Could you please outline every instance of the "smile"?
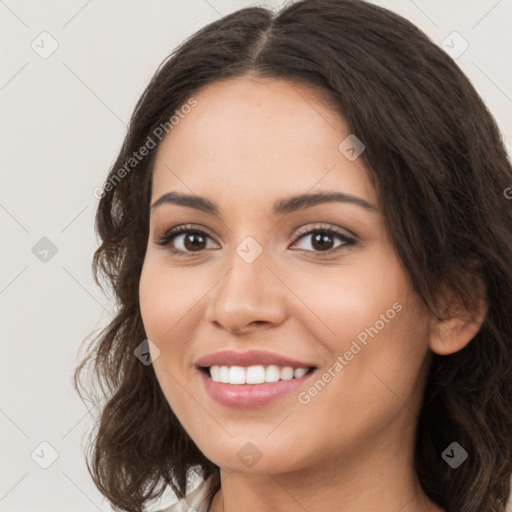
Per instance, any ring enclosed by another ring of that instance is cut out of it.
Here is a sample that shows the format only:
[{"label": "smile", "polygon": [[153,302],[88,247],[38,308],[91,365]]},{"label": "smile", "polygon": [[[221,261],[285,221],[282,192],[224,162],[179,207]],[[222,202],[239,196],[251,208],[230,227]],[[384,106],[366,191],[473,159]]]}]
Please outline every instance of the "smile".
[{"label": "smile", "polygon": [[215,365],[206,369],[212,381],[226,384],[239,385],[245,384],[252,385],[266,383],[272,383],[280,381],[287,381],[293,379],[301,378],[314,368],[293,368],[289,366],[281,367],[274,365],[262,366],[264,365],[256,365],[247,367],[237,366],[219,366]]},{"label": "smile", "polygon": [[[298,393],[306,381],[318,372],[316,368],[296,368],[286,367],[280,368],[272,365],[265,367],[258,365],[246,368],[234,366],[230,367],[225,366],[221,367],[202,368],[199,374],[206,393],[217,403],[230,408],[251,408],[265,406],[295,392]],[[251,379],[260,380],[264,370],[266,379],[260,383],[250,383]],[[215,379],[221,377],[227,377],[228,382],[215,381]],[[266,381],[267,371],[270,379],[275,379],[278,374],[279,380]],[[209,376],[212,371],[214,378]],[[285,379],[280,379],[283,374]]]},{"label": "smile", "polygon": [[215,402],[228,407],[241,407],[246,408],[266,405],[279,399],[299,389],[317,370],[317,366],[309,362],[291,359],[281,354],[263,351],[253,350],[242,352],[227,350],[222,350],[199,358],[195,364],[206,392]]}]

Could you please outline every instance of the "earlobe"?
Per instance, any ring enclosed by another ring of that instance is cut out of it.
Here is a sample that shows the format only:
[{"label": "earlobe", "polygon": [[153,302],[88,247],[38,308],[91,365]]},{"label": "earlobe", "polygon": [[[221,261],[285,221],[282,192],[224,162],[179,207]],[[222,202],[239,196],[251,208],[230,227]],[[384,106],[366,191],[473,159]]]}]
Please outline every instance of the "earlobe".
[{"label": "earlobe", "polygon": [[[486,295],[480,292],[478,304],[478,311],[472,313],[459,301],[457,301],[452,293],[450,293],[450,306],[440,319],[433,317],[429,346],[432,351],[439,355],[446,355],[454,353],[466,347],[477,334],[481,328],[486,316],[488,308],[487,301],[483,298]],[[480,291],[484,288],[481,282]]]}]

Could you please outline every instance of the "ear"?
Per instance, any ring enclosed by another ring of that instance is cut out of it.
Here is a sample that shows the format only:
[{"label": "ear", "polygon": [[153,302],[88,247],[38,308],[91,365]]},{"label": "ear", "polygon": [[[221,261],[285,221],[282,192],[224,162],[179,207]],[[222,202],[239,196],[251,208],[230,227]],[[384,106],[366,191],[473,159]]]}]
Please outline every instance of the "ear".
[{"label": "ear", "polygon": [[429,346],[432,351],[439,355],[446,355],[454,353],[466,347],[479,331],[487,314],[488,306],[486,299],[485,288],[483,281],[477,277],[474,290],[477,301],[477,310],[471,310],[465,305],[461,299],[456,297],[455,293],[445,286],[444,301],[445,306],[441,310],[441,318],[434,317],[432,322]]}]

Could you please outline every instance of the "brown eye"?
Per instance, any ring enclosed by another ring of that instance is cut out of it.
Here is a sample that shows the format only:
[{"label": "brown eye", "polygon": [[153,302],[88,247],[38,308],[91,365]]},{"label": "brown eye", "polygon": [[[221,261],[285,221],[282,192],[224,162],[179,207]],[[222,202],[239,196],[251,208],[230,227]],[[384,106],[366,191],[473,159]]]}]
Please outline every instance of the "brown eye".
[{"label": "brown eye", "polygon": [[185,226],[182,226],[168,231],[156,242],[157,245],[166,246],[171,253],[186,256],[193,255],[193,253],[199,253],[207,248],[207,241],[212,238],[206,233],[204,231]]},{"label": "brown eye", "polygon": [[206,237],[202,234],[198,232],[190,232],[185,234],[184,233],[183,244],[185,249],[191,251],[200,250],[204,248],[206,241]]},{"label": "brown eye", "polygon": [[[201,253],[212,246],[208,246],[208,240],[212,240],[212,237],[204,231],[190,226],[179,226],[166,232],[155,244],[166,247],[171,254],[186,257]],[[300,234],[297,238],[292,248],[296,248],[298,241],[310,237],[310,241],[307,248],[298,249],[316,254],[320,256],[324,254],[329,255],[337,252],[347,246],[355,245],[356,241],[337,229],[328,225],[314,228]],[[340,242],[336,245],[336,241]]]},{"label": "brown eye", "polygon": [[[300,234],[297,240],[310,239],[310,243],[306,244],[309,248],[303,249],[309,252],[326,253],[337,252],[337,248],[354,245],[356,242],[354,239],[347,236],[343,233],[331,227],[319,227],[311,229],[304,233]],[[336,240],[339,240],[338,244],[334,246]],[[296,246],[297,242],[293,244]]]}]

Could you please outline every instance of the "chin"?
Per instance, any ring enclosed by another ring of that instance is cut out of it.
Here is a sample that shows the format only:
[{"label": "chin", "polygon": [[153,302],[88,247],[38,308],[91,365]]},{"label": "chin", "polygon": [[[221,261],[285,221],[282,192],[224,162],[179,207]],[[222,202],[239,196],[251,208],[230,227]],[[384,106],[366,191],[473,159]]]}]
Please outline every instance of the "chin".
[{"label": "chin", "polygon": [[[256,442],[247,441],[248,436],[245,436],[243,441],[232,440],[220,450],[201,450],[206,457],[222,469],[235,472],[252,474],[279,473],[283,473],[297,470],[301,468],[300,457],[296,451],[282,445],[277,450],[269,443],[265,443],[264,441]],[[306,455],[303,460],[310,460]],[[294,457],[290,457],[293,453]]]}]

